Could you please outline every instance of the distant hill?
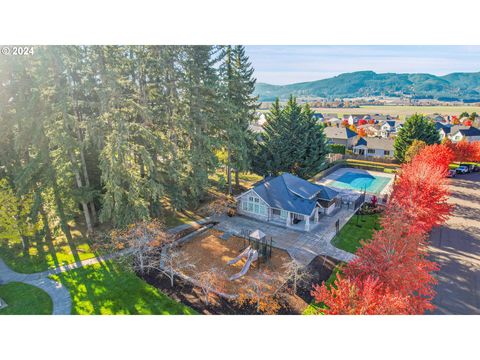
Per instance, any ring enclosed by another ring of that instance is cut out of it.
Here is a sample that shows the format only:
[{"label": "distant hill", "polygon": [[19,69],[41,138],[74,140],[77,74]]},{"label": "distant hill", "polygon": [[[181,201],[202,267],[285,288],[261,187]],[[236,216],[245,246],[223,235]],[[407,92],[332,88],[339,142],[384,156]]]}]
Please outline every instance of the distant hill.
[{"label": "distant hill", "polygon": [[263,83],[256,83],[256,93],[261,101],[270,101],[276,98],[285,99],[291,94],[301,97],[346,98],[378,96],[399,96],[408,95],[418,98],[428,98],[446,101],[453,101],[476,102],[480,101],[480,72],[474,73],[454,73],[443,76],[437,76],[429,74],[402,74],[390,73],[378,74],[372,71],[358,71],[360,72],[345,73],[332,78],[308,82],[297,83],[286,85],[274,85]]}]

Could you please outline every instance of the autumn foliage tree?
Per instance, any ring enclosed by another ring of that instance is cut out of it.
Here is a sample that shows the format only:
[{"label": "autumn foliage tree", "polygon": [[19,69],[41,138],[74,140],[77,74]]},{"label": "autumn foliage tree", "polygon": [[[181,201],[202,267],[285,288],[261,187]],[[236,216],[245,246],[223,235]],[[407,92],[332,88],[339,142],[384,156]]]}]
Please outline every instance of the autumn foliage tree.
[{"label": "autumn foliage tree", "polygon": [[358,136],[362,137],[366,137],[367,135],[366,130],[364,128],[360,128],[359,130],[358,128],[357,134],[358,132]]},{"label": "autumn foliage tree", "polygon": [[369,277],[364,281],[351,280],[338,275],[333,287],[329,288],[324,284],[320,285],[315,285],[312,294],[316,302],[323,305],[317,310],[319,314],[339,315],[380,315],[403,314],[409,314],[409,309],[407,297],[386,291],[378,279]]},{"label": "autumn foliage tree", "polygon": [[160,266],[161,253],[164,246],[169,245],[174,241],[174,237],[166,231],[163,223],[157,220],[139,222],[131,225],[126,230],[115,230],[111,233],[107,247],[114,251],[122,251],[130,256],[122,257],[122,261],[126,261],[131,264],[134,270],[143,273],[153,269],[158,270]]},{"label": "autumn foliage tree", "polygon": [[452,207],[447,201],[449,195],[446,174],[452,161],[474,161],[480,158],[480,142],[474,143],[461,142],[456,144],[447,142],[441,145],[436,144],[418,149],[410,162],[404,163],[396,179],[390,199],[381,222],[381,229],[374,233],[371,241],[363,245],[356,253],[356,258],[345,266],[343,273],[330,288],[324,284],[314,286],[312,294],[317,302],[325,305],[320,311],[325,314],[421,314],[434,308],[432,303],[435,293],[433,286],[437,282],[433,274],[438,268],[437,264],[427,259],[428,236],[433,227],[441,224],[447,219]]},{"label": "autumn foliage tree", "polygon": [[255,275],[248,277],[245,283],[241,288],[235,301],[240,307],[248,305],[251,305],[255,307],[257,313],[262,313],[268,315],[275,315],[280,309],[280,294],[277,292],[282,288],[278,278],[273,275],[270,271],[264,270],[263,272],[259,272]]}]

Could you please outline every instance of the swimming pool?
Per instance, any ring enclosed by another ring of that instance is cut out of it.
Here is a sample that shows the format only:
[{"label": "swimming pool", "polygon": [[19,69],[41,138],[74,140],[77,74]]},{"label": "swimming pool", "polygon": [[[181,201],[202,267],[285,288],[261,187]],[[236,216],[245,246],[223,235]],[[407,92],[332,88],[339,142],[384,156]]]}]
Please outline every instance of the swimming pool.
[{"label": "swimming pool", "polygon": [[391,179],[387,177],[376,176],[366,173],[350,172],[346,172],[336,179],[328,184],[330,186],[343,189],[351,189],[359,191],[365,191],[369,193],[379,194],[387,185]]}]

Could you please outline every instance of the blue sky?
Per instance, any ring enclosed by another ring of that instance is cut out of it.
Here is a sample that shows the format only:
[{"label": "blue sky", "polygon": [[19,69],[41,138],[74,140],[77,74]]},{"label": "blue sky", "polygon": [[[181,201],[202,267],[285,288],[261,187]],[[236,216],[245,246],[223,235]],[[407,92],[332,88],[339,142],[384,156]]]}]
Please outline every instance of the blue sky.
[{"label": "blue sky", "polygon": [[255,69],[256,81],[279,85],[299,82],[317,80],[335,76],[342,73],[364,70],[372,70],[379,73],[389,72],[404,73],[429,73],[437,75],[443,75],[454,72],[480,72],[480,46],[246,46],[246,51]]}]

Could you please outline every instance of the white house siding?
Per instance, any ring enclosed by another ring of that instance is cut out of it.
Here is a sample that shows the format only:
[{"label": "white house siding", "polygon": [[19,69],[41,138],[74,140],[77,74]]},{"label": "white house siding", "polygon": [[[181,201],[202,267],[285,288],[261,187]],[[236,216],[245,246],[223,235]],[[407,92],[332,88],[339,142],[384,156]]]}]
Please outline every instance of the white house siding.
[{"label": "white house siding", "polygon": [[262,199],[253,191],[249,191],[241,196],[238,201],[237,212],[244,215],[264,221],[268,221],[270,217],[271,210],[267,203]]},{"label": "white house siding", "polygon": [[385,154],[385,150],[381,149],[369,149],[366,147],[362,145],[363,146],[358,146],[354,147],[354,153],[356,154],[360,154],[359,150],[363,149],[364,151],[364,156],[366,157],[387,158],[392,158],[394,155],[394,151],[390,149],[388,154]]},{"label": "white house siding", "polygon": [[324,208],[322,206],[323,211],[324,209],[324,214],[329,215],[334,211],[336,207],[335,203],[333,203],[333,204],[326,208]]}]

